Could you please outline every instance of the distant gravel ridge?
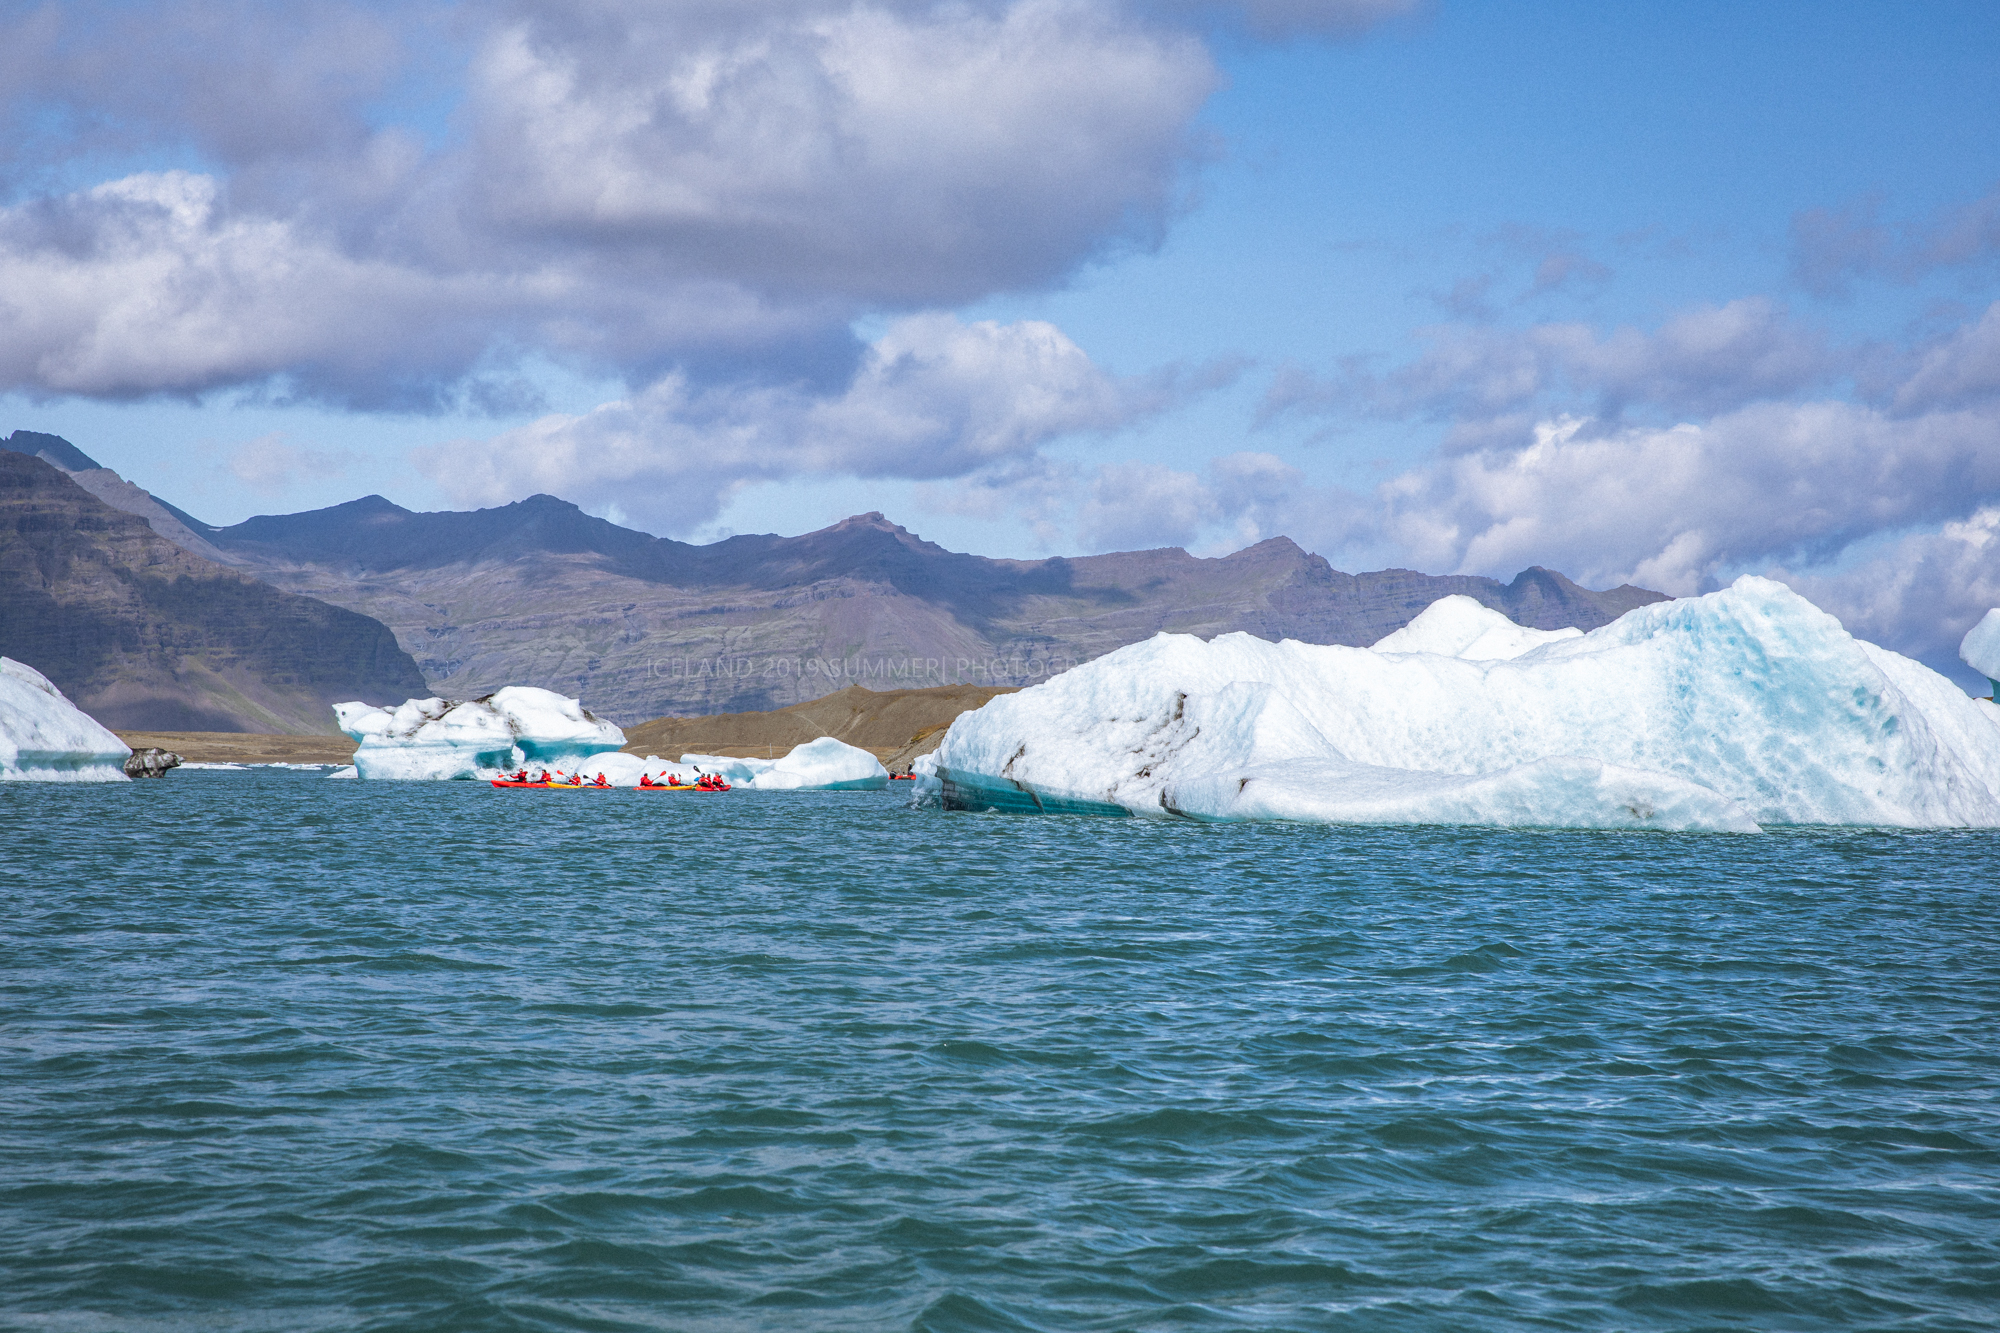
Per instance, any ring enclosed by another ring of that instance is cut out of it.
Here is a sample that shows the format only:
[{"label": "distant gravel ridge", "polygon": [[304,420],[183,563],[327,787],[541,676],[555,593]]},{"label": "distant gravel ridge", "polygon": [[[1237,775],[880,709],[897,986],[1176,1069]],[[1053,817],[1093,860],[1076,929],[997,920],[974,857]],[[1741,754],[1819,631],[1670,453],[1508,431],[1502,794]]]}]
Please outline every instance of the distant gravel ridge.
[{"label": "distant gravel ridge", "polygon": [[905,771],[912,759],[934,750],[948,727],[958,716],[1016,688],[961,685],[876,692],[858,685],[784,709],[682,718],[659,718],[627,729],[626,752],[637,755],[657,754],[669,760],[689,752],[739,757],[777,758],[795,746],[827,735],[872,753],[893,772]]}]

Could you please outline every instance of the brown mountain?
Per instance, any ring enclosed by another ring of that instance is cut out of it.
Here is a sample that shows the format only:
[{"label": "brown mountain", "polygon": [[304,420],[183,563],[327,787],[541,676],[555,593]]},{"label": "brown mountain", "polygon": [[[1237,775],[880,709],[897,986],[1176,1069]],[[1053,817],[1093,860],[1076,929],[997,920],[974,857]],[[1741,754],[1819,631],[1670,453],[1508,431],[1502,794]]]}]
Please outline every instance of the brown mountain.
[{"label": "brown mountain", "polygon": [[1528,569],[1511,582],[1397,570],[1348,575],[1282,537],[1218,559],[1199,559],[1177,548],[1033,561],[996,560],[944,550],[871,512],[800,537],[740,536],[702,547],[623,529],[548,495],[476,512],[414,513],[374,496],[328,509],[198,530],[234,566],[284,588],[361,611],[392,627],[438,693],[463,699],[515,682],[560,690],[626,726],[648,718],[771,710],[814,699],[857,682],[879,689],[961,683],[1018,686],[1164,630],[1210,635],[1231,631],[1325,643],[1367,644],[1402,626],[1438,597],[1462,592],[1528,626],[1593,628],[1663,595],[1631,587],[1597,593],[1543,568]]},{"label": "brown mountain", "polygon": [[0,447],[36,455],[182,548],[288,590],[356,611],[388,625],[428,679],[430,692],[467,699],[511,683],[558,689],[628,727],[645,719],[786,709],[861,682],[878,690],[951,684],[1018,686],[1164,630],[1210,635],[1231,631],[1325,643],[1372,644],[1440,597],[1462,592],[1528,626],[1593,628],[1663,595],[1631,587],[1594,592],[1537,566],[1506,583],[1475,576],[1432,576],[1402,569],[1350,575],[1279,537],[1219,559],[1199,559],[1177,548],[1033,561],[996,560],[945,550],[872,513],[803,536],[746,535],[699,547],[619,527],[548,495],[478,512],[414,513],[375,496],[307,513],[258,517],[227,528],[205,524],[118,477],[60,437],[17,430]]},{"label": "brown mountain", "polygon": [[386,703],[428,693],[421,673],[387,628],[362,614],[274,588],[194,554],[155,532],[145,519],[107,504],[46,458],[0,450],[0,652],[38,668],[83,709],[110,727],[186,731],[309,733],[333,731],[330,703],[357,698]]}]

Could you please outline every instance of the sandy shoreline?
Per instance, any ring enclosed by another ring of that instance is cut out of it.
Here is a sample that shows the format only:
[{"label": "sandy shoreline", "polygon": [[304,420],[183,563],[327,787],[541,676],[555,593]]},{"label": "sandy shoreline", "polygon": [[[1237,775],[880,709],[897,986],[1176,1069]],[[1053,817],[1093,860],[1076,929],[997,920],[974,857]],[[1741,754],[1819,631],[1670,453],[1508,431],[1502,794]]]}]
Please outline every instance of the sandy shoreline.
[{"label": "sandy shoreline", "polygon": [[118,738],[137,752],[152,746],[179,754],[186,763],[312,763],[350,765],[358,743],[344,736],[309,736],[216,732],[117,731]]}]

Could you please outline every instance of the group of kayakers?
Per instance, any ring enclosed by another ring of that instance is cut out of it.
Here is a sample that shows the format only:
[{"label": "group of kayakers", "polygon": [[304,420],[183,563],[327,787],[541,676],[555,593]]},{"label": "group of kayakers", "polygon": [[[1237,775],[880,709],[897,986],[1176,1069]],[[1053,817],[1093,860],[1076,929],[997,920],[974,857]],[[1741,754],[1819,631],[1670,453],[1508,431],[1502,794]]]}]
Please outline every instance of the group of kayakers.
[{"label": "group of kayakers", "polygon": [[[588,780],[579,773],[565,774],[559,770],[541,769],[538,776],[531,778],[527,769],[523,768],[514,774],[501,779],[501,785],[581,787],[608,788],[614,786],[601,771]],[[680,774],[671,772],[664,775],[665,781],[654,781],[649,774],[642,774],[637,785],[642,788],[654,789],[663,788],[726,792],[733,788],[719,774],[703,773],[692,783],[682,781]]]},{"label": "group of kayakers", "polygon": [[719,774],[703,773],[691,784],[682,782],[678,773],[667,773],[665,782],[654,782],[649,775],[642,774],[637,785],[644,788],[677,787],[691,786],[695,789],[706,791],[731,791],[731,786]]},{"label": "group of kayakers", "polygon": [[537,776],[531,779],[527,770],[523,768],[506,780],[516,785],[581,786],[607,787],[611,785],[602,773],[587,781],[581,774],[564,774],[559,770],[552,772],[544,767]]}]

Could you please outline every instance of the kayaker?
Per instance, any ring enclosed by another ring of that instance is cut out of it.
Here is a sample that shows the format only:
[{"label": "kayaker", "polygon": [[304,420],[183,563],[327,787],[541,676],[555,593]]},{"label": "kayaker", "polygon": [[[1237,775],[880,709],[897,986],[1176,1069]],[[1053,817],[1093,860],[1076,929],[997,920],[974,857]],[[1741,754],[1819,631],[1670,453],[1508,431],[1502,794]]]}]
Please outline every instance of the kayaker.
[{"label": "kayaker", "polygon": [[601,787],[605,787],[610,785],[608,782],[604,773],[600,772],[595,776],[594,785]]}]

